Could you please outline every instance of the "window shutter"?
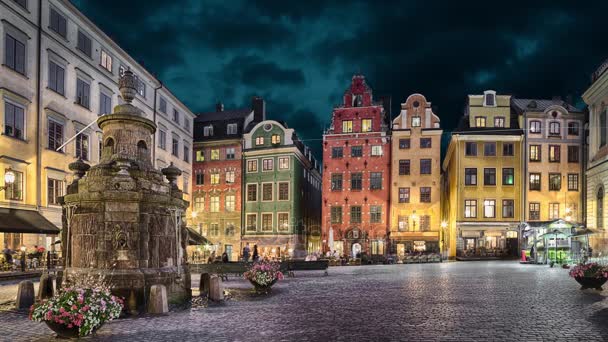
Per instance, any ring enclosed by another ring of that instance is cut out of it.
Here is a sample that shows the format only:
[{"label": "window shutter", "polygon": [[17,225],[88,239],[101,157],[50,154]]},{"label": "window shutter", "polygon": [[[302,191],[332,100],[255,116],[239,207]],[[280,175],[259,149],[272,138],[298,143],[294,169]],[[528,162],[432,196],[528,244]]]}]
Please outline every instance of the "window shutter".
[{"label": "window shutter", "polygon": [[25,45],[18,41],[14,41],[16,42],[15,46],[16,62],[15,66],[15,70],[23,74],[25,74]]},{"label": "window shutter", "polygon": [[48,84],[49,88],[53,89],[53,90],[57,91],[57,79],[56,74],[57,76],[56,64],[50,61],[49,62],[49,79]]},{"label": "window shutter", "polygon": [[63,36],[63,37],[67,37],[67,20],[63,17],[57,14],[58,18],[57,20],[58,22],[58,26],[59,34]]},{"label": "window shutter", "polygon": [[5,45],[6,49],[5,58],[5,62],[8,67],[12,69],[15,69],[15,63],[14,65],[15,55],[15,40],[11,36],[7,34],[5,38]]},{"label": "window shutter", "polygon": [[65,71],[62,67],[56,66],[57,73],[56,77],[57,85],[57,90],[60,94],[64,95],[65,94],[64,85],[64,77]]}]

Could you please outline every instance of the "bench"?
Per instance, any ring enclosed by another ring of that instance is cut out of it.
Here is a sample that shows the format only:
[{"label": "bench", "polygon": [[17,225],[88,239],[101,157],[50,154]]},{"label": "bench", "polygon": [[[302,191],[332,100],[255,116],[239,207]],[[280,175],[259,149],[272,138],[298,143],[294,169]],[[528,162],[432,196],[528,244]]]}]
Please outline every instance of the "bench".
[{"label": "bench", "polygon": [[291,277],[295,277],[295,271],[305,271],[320,270],[324,271],[324,275],[326,276],[328,275],[329,259],[323,259],[321,260],[312,261],[298,260],[289,260],[285,262],[287,267],[287,275]]}]

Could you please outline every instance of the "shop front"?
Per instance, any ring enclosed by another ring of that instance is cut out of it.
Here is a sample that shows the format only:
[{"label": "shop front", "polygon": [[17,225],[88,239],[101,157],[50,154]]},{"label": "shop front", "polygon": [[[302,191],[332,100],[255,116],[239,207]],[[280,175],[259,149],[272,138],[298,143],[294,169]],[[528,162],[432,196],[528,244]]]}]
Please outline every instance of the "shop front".
[{"label": "shop front", "polygon": [[[267,258],[273,260],[296,257],[303,257],[306,253],[303,249],[301,244],[295,244],[295,236],[289,235],[291,236],[270,236],[266,237],[262,236],[255,236],[257,237],[250,236],[242,239],[241,245],[239,253],[239,258],[241,258],[243,248],[248,242],[251,252],[249,253],[253,254],[254,246],[257,246],[259,254],[261,258]],[[295,250],[300,246],[301,250]]]},{"label": "shop front", "polygon": [[440,232],[391,232],[391,243],[394,247],[397,258],[397,261],[402,260],[405,256],[413,254],[425,254],[438,253],[440,252],[439,237]]},{"label": "shop front", "polygon": [[561,219],[550,221],[539,221],[526,223],[523,232],[522,253],[525,253],[525,261],[531,263],[540,263],[542,264],[554,262],[559,263],[568,263],[579,262],[586,255],[588,255],[588,247],[589,235],[595,234],[595,231],[587,230],[576,224]]},{"label": "shop front", "polygon": [[457,257],[464,258],[497,258],[516,257],[518,253],[518,236],[517,225],[507,224],[488,226],[480,224],[481,225],[472,225],[460,226],[457,238]]}]

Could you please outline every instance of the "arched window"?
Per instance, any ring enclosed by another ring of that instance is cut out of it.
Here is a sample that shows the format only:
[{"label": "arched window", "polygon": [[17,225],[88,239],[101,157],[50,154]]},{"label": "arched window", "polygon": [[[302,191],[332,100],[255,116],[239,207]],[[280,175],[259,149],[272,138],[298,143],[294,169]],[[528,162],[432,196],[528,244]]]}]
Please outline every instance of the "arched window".
[{"label": "arched window", "polygon": [[147,147],[146,143],[142,140],[140,140],[137,144],[138,153],[140,157],[141,158],[147,155]]},{"label": "arched window", "polygon": [[[106,139],[103,151],[105,152],[103,153],[109,153],[111,156],[114,152],[114,144],[115,146],[114,139],[110,137]],[[108,151],[110,152],[107,152]]]},{"label": "arched window", "polygon": [[353,98],[353,107],[361,107],[362,105],[362,95],[355,95]]},{"label": "arched window", "polygon": [[604,190],[602,186],[598,191],[597,196],[597,202],[596,223],[597,221],[596,228],[599,229],[603,229],[604,227],[603,206],[604,194]]}]

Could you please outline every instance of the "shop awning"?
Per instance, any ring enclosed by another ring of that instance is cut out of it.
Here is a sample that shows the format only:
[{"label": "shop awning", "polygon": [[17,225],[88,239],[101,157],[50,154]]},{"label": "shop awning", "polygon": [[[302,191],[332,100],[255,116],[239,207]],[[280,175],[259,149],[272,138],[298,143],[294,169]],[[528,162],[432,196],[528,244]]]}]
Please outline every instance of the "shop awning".
[{"label": "shop awning", "polygon": [[0,232],[13,233],[23,233],[46,234],[59,234],[60,230],[52,223],[37,211],[31,210],[8,208],[0,208]]},{"label": "shop awning", "polygon": [[210,244],[209,240],[208,240],[203,236],[193,229],[188,227],[188,244],[191,245],[201,245]]}]

